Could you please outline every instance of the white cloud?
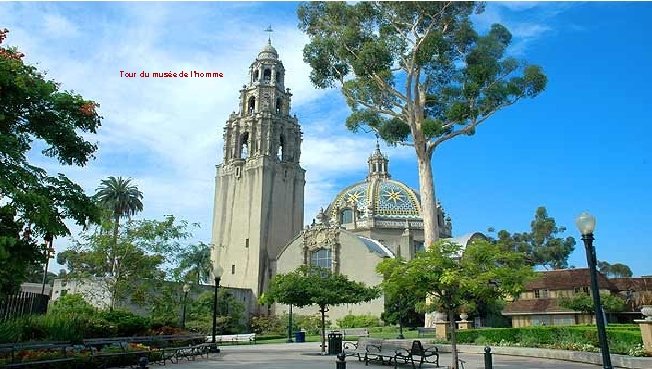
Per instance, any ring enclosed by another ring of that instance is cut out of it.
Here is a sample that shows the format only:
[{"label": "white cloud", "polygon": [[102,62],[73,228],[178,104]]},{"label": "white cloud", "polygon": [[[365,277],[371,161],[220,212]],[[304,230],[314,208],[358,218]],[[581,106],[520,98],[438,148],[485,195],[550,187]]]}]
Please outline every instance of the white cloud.
[{"label": "white cloud", "polygon": [[44,33],[50,34],[52,38],[59,37],[67,38],[70,37],[75,37],[79,35],[79,31],[78,27],[63,16],[59,14],[43,14],[43,21]]}]

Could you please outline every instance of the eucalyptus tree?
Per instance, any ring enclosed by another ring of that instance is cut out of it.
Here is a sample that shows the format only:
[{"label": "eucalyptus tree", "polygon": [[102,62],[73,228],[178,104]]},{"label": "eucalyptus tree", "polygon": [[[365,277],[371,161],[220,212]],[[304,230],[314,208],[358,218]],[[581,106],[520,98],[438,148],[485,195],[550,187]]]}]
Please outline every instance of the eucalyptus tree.
[{"label": "eucalyptus tree", "polygon": [[458,136],[473,135],[478,127],[498,111],[524,98],[537,96],[546,87],[547,79],[540,67],[507,56],[506,52],[513,37],[504,25],[494,24],[484,36],[474,30],[469,16],[483,11],[482,3],[464,2],[308,2],[298,8],[299,26],[311,39],[304,49],[304,59],[312,68],[310,79],[317,88],[339,87],[352,111],[346,121],[347,127],[354,132],[364,127],[370,128],[388,143],[412,146],[416,152],[426,245],[436,240],[439,234],[436,212],[436,200],[432,169],[432,155],[439,145]]},{"label": "eucalyptus tree", "polygon": [[100,185],[97,189],[95,197],[100,206],[111,214],[113,221],[113,251],[110,251],[109,258],[115,267],[117,255],[115,251],[118,247],[118,234],[120,227],[120,219],[126,217],[130,217],[143,210],[143,205],[142,201],[143,195],[141,191],[135,185],[131,184],[131,178],[126,179],[110,176],[109,178],[102,180]]}]

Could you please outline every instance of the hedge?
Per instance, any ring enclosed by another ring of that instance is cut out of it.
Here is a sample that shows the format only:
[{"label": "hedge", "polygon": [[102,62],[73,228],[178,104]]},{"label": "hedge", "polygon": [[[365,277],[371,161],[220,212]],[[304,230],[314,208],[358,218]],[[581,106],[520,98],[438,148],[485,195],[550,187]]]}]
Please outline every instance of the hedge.
[{"label": "hedge", "polygon": [[[458,331],[457,336],[458,343],[481,344],[495,344],[508,346],[513,345],[519,346],[581,349],[585,351],[592,351],[599,346],[596,326],[543,326],[541,327],[506,328],[487,328]],[[606,329],[611,353],[631,354],[632,350],[642,345],[641,332],[632,330],[627,327],[616,327]]]}]

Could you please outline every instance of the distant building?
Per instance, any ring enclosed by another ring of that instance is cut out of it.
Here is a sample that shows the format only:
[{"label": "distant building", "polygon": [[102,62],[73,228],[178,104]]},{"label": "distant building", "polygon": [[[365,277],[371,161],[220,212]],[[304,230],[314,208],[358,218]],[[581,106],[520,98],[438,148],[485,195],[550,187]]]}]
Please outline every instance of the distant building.
[{"label": "distant building", "polygon": [[[590,273],[588,268],[579,268],[575,269],[569,269],[537,272],[537,277],[526,285],[524,290],[514,301],[508,302],[502,314],[511,318],[513,327],[521,327],[543,325],[560,325],[591,324],[594,320],[593,314],[575,311],[561,307],[558,300],[563,297],[571,297],[578,293],[590,294]],[[627,303],[628,309],[624,312],[607,314],[610,321],[615,322],[630,322],[641,317],[640,306],[642,301],[652,301],[652,278],[621,278],[609,279],[602,274],[598,272],[598,284],[600,293],[617,295],[623,298]]]},{"label": "distant building", "polygon": [[[111,296],[106,283],[99,278],[88,278],[86,279],[55,279],[54,282],[52,296],[50,302],[53,303],[62,297],[68,294],[81,294],[87,302],[99,309],[109,309]],[[246,289],[219,287],[226,290],[233,296],[235,300],[243,304],[245,308],[244,317],[247,318],[251,313],[250,308],[253,304],[251,291]],[[128,300],[118,302],[117,306],[132,312],[132,313],[147,316],[151,311],[151,306],[144,304],[138,304]],[[207,291],[214,292],[214,286],[210,285],[193,285],[193,292],[189,296],[197,296]],[[162,282],[178,289],[180,295],[182,292],[182,283],[176,282],[164,281]],[[133,281],[135,285],[139,281]]]},{"label": "distant building", "polygon": [[43,288],[43,284],[41,283],[37,283],[25,282],[21,284],[20,289],[21,292],[26,292],[40,294],[41,294],[43,290],[43,294],[49,296],[51,295],[52,287],[50,284],[46,283],[45,288],[44,290]]}]

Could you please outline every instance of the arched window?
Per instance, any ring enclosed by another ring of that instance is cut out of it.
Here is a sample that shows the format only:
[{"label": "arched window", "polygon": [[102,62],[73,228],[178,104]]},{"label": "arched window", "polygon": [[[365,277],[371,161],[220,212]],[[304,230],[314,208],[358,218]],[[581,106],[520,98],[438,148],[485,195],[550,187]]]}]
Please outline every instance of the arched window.
[{"label": "arched window", "polygon": [[281,135],[279,141],[279,146],[278,150],[277,157],[280,161],[284,160],[284,139],[283,135]]},{"label": "arched window", "polygon": [[271,79],[271,69],[265,68],[263,74],[263,80],[266,81],[270,81]]},{"label": "arched window", "polygon": [[331,270],[332,266],[332,253],[330,249],[322,248],[312,252],[310,256],[310,263],[311,265]]},{"label": "arched window", "polygon": [[282,82],[281,80],[282,76],[281,78],[281,74],[278,70],[276,73],[275,79],[276,83],[280,83]]},{"label": "arched window", "polygon": [[253,79],[252,82],[256,82],[258,80],[259,76],[259,70],[255,70],[253,75]]},{"label": "arched window", "polygon": [[353,223],[353,211],[350,209],[344,209],[340,214],[340,223],[343,224],[348,224]]},{"label": "arched window", "polygon": [[277,98],[276,103],[276,113],[281,113],[282,107],[282,102],[281,98]]},{"label": "arched window", "polygon": [[256,98],[253,96],[249,98],[248,103],[248,113],[250,113],[250,114],[254,112],[256,107]]},{"label": "arched window", "polygon": [[246,132],[241,135],[240,141],[240,145],[239,158],[245,159],[248,158],[249,154],[249,144],[248,140],[249,136],[248,132]]}]

